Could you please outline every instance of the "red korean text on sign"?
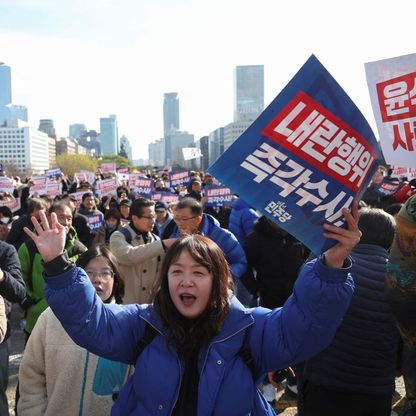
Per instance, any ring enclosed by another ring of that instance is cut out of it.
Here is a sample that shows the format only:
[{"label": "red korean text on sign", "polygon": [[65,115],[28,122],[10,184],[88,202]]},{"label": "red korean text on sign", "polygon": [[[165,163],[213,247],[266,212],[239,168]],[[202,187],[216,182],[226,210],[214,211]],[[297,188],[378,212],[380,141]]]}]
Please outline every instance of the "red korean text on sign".
[{"label": "red korean text on sign", "polygon": [[388,122],[416,117],[416,72],[412,72],[377,84],[376,86],[381,116],[383,122]]},{"label": "red korean text on sign", "polygon": [[357,192],[367,175],[376,155],[374,151],[365,139],[344,122],[303,92],[299,92],[265,128],[262,134],[334,179],[355,192]]}]

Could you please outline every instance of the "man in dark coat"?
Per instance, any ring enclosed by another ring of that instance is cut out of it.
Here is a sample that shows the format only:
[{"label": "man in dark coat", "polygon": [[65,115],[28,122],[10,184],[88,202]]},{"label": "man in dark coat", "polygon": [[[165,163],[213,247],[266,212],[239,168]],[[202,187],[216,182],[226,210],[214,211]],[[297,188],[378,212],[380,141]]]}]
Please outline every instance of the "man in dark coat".
[{"label": "man in dark coat", "polygon": [[331,344],[319,354],[309,359],[305,364],[303,374],[298,372],[299,410],[299,416],[321,415],[353,416],[390,416],[392,397],[395,387],[396,358],[399,335],[392,312],[385,296],[385,279],[387,262],[395,231],[395,222],[393,217],[380,209],[362,208],[360,212],[359,227],[362,233],[361,241],[352,251],[351,256],[353,261],[352,272],[355,284],[355,290],[348,310]]},{"label": "man in dark coat", "polygon": [[15,302],[21,304],[25,300],[26,292],[19,261],[16,250],[13,246],[0,240],[0,295],[5,299],[6,309],[6,313],[8,321],[6,335],[3,341],[0,345],[0,415],[9,415],[7,398],[6,393],[8,382],[9,341],[10,331],[10,326],[11,302]]}]

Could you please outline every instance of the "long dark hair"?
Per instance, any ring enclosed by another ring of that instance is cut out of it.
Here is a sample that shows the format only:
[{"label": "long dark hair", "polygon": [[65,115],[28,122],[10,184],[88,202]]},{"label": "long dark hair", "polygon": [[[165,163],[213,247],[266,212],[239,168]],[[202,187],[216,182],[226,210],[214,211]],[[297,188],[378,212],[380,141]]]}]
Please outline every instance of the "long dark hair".
[{"label": "long dark hair", "polygon": [[116,304],[121,304],[124,293],[125,284],[122,275],[119,270],[117,261],[114,256],[106,246],[102,245],[94,245],[79,257],[76,263],[77,266],[85,269],[90,261],[95,258],[100,256],[105,258],[108,262],[114,274],[114,280],[113,289],[110,298],[105,301],[105,303],[109,303],[114,296]]},{"label": "long dark hair", "polygon": [[[221,250],[216,243],[206,237],[199,235],[187,235],[176,240],[167,252],[153,292],[153,302],[165,325],[170,330],[171,336],[170,340],[174,343],[180,354],[185,354],[206,343],[220,330],[230,308],[229,299],[229,289],[233,289],[233,283],[229,266]],[[170,295],[168,283],[168,272],[170,267],[179,257],[186,249],[193,259],[212,273],[213,279],[212,289],[207,308],[200,316],[192,320],[184,318],[175,307]]]}]

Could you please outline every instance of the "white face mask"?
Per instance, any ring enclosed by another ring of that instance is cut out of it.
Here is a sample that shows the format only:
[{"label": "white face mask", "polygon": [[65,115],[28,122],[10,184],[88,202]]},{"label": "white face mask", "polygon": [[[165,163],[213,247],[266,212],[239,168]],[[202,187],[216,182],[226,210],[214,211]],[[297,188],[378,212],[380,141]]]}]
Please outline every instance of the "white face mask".
[{"label": "white face mask", "polygon": [[8,217],[2,217],[1,219],[0,217],[0,222],[4,224],[8,224],[10,220],[10,218]]}]

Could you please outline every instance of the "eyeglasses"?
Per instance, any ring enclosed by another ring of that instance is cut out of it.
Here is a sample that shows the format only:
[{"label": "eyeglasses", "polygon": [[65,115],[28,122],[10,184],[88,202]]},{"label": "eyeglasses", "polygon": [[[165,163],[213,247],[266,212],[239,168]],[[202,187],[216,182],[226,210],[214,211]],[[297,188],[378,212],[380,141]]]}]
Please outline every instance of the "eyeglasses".
[{"label": "eyeglasses", "polygon": [[185,222],[198,217],[198,215],[195,216],[186,218],[174,217],[174,221],[177,222]]},{"label": "eyeglasses", "polygon": [[86,270],[86,272],[89,278],[92,279],[99,277],[103,278],[101,279],[107,281],[114,277],[114,272],[111,270],[104,270],[100,271]]},{"label": "eyeglasses", "polygon": [[139,216],[139,218],[143,218],[150,221],[150,220],[152,221],[156,221],[156,218],[158,217],[154,216]]}]

